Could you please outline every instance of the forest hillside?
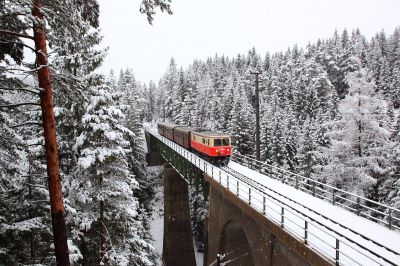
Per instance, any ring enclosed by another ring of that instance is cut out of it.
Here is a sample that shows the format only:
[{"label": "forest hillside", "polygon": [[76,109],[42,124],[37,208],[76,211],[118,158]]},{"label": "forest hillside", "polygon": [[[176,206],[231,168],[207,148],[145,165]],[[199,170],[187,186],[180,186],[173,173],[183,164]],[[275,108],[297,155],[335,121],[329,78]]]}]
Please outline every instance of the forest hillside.
[{"label": "forest hillside", "polygon": [[168,68],[158,84],[151,83],[143,86],[143,94],[146,99],[144,114],[146,120],[158,119],[191,126],[221,131],[232,135],[235,152],[245,155],[255,155],[255,77],[250,72],[261,71],[260,111],[261,115],[261,159],[266,162],[343,189],[392,206],[400,207],[400,42],[400,27],[390,34],[381,31],[368,41],[359,30],[335,32],[331,38],[321,39],[304,47],[293,46],[284,51],[273,54],[263,51],[262,56],[253,48],[246,54],[231,58],[216,55],[205,60],[195,60],[185,69],[177,67],[173,57]]}]

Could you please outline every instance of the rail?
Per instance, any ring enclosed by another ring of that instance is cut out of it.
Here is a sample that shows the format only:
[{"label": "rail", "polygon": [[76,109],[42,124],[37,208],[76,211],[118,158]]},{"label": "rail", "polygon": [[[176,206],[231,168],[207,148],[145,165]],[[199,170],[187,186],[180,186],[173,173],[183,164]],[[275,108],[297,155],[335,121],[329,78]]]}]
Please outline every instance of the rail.
[{"label": "rail", "polygon": [[[155,136],[161,141],[212,178],[218,182],[227,189],[236,194],[237,197],[246,202],[256,210],[272,221],[279,225],[285,230],[328,259],[333,261],[337,265],[397,265],[400,260],[400,254],[393,250],[367,238],[361,234],[353,231],[359,237],[366,239],[370,242],[384,249],[378,252],[372,248],[360,244],[358,240],[352,239],[335,229],[327,225],[323,224],[315,218],[303,211],[297,210],[279,198],[282,195],[267,192],[264,186],[258,183],[256,184],[243,179],[243,177],[223,169],[217,167],[207,162],[171,141],[157,134]],[[345,230],[349,230],[338,222],[333,221],[334,224],[339,226]],[[312,211],[320,216],[324,215]]]},{"label": "rail", "polygon": [[291,172],[255,159],[248,156],[241,155],[234,153],[233,158],[252,169],[256,169],[261,173],[265,174],[274,179],[280,180],[281,182],[301,190],[311,195],[328,201],[352,212],[358,215],[378,223],[383,224],[390,229],[400,230],[400,210],[349,192],[309,178]]}]

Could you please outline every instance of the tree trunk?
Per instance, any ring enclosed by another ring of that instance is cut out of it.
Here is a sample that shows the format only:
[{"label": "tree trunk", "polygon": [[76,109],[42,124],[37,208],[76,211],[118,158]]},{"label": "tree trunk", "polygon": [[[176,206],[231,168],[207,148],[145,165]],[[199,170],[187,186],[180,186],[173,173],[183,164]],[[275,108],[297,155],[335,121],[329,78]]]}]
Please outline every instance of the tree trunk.
[{"label": "tree trunk", "polygon": [[[33,231],[31,231],[30,238],[30,251],[31,259],[30,263],[33,264],[35,263],[35,245],[34,240],[35,242],[35,235]],[[32,201],[32,186],[30,185],[28,185],[28,190],[29,210],[29,217],[31,220],[34,216],[33,214]],[[31,170],[32,166],[31,162],[31,158],[29,156],[29,161],[28,180],[28,184],[33,184],[32,178],[31,174],[32,176]]]},{"label": "tree trunk", "polygon": [[48,180],[50,199],[52,223],[54,243],[55,247],[55,253],[57,265],[69,265],[69,257],[67,241],[66,226],[64,217],[65,213],[64,208],[59,165],[58,150],[57,146],[55,122],[53,107],[53,101],[51,79],[47,58],[47,46],[45,26],[42,22],[43,16],[41,12],[42,5],[40,0],[35,0],[32,9],[32,15],[39,21],[34,23],[33,29],[36,52],[36,63],[38,67],[38,78],[40,90],[40,102],[42,113],[47,166]]},{"label": "tree trunk", "polygon": [[103,218],[104,210],[104,204],[102,199],[100,202],[100,261],[102,262],[104,258],[105,250],[105,243],[104,230],[104,216]]},{"label": "tree trunk", "polygon": [[83,258],[82,258],[81,262],[82,264],[80,265],[84,266],[88,265],[88,260],[89,252],[87,243],[85,235],[86,235],[86,231],[82,230],[81,231],[81,235],[80,240],[81,238],[80,245],[80,250]]},{"label": "tree trunk", "polygon": [[[362,157],[362,145],[361,141],[362,127],[362,120],[360,117],[360,120],[358,122],[358,129],[359,133],[358,138],[358,153],[359,157]],[[358,107],[361,114],[362,114],[361,107],[361,101],[360,96],[361,98],[361,93],[359,90],[358,99]]]}]

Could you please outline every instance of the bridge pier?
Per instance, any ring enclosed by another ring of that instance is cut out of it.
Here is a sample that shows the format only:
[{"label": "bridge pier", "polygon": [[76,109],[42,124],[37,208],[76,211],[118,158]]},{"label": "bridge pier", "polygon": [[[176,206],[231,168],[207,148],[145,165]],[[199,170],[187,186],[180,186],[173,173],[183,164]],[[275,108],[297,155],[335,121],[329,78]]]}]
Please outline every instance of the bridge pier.
[{"label": "bridge pier", "polygon": [[166,266],[196,266],[190,215],[188,193],[188,186],[184,179],[172,168],[170,164],[166,163],[164,165],[164,230],[163,253],[163,260]]}]

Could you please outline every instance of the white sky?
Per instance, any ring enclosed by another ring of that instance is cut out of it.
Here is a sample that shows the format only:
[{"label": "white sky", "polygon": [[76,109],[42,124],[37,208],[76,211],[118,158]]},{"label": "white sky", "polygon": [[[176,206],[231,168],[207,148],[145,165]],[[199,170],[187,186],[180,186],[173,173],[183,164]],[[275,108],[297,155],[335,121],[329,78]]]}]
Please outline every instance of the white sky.
[{"label": "white sky", "polygon": [[203,59],[216,54],[220,55],[235,56],[239,53],[246,54],[248,50],[254,46],[262,56],[268,51],[272,53],[284,50],[296,43],[301,47],[320,38],[330,37],[336,28],[341,33],[345,27],[349,30],[357,28],[369,38],[382,29],[387,33],[392,33],[395,27],[400,25],[400,0],[212,0],[172,0],[173,16],[158,12],[151,27],[147,22],[146,16],[139,12],[140,0],[99,0],[100,6],[100,27],[104,36],[103,45],[109,47],[109,53],[100,71],[106,73],[113,69],[118,73],[121,68],[131,67],[140,82],[147,82],[151,79],[157,82],[166,70],[172,56],[179,66],[187,67],[195,58]]}]

